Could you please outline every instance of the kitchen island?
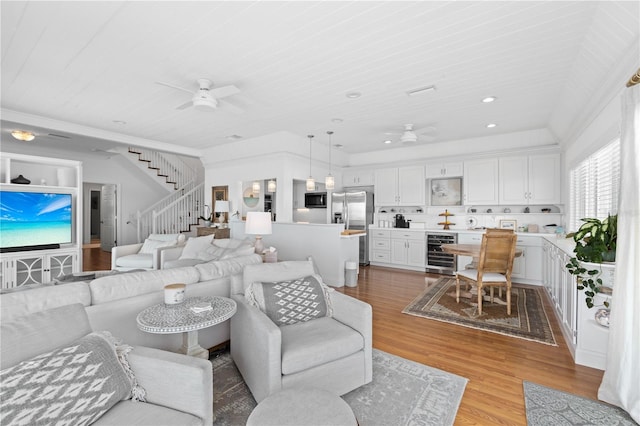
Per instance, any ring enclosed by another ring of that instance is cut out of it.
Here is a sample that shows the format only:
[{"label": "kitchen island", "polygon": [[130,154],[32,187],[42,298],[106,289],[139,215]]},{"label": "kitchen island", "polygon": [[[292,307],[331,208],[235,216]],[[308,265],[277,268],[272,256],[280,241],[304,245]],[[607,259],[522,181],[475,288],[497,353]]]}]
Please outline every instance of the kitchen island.
[{"label": "kitchen island", "polygon": [[[265,248],[272,246],[277,249],[279,261],[286,260],[304,260],[311,256],[324,282],[328,285],[336,287],[344,287],[345,279],[345,262],[349,261],[358,262],[359,258],[359,238],[366,234],[362,233],[343,235],[345,224],[284,223],[274,222],[272,226],[272,235],[263,235],[263,241]],[[230,222],[231,238],[245,238],[253,240],[254,236],[244,234],[244,221]]]}]

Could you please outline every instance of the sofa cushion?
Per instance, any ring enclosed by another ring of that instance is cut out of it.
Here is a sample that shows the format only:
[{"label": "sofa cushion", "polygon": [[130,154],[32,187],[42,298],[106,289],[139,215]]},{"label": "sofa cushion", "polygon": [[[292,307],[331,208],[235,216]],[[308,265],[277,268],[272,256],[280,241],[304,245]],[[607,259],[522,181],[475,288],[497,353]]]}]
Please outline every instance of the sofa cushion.
[{"label": "sofa cushion", "polygon": [[177,245],[177,240],[170,241],[160,240],[155,240],[147,238],[140,249],[139,254],[150,254],[154,253],[157,249],[161,248],[172,247]]},{"label": "sofa cushion", "polygon": [[[91,328],[87,314],[83,305],[77,304],[62,306],[37,312],[8,321],[0,321],[0,369],[11,367],[24,360],[72,342],[91,332]],[[3,312],[6,308],[5,301],[6,295],[3,295]]]},{"label": "sofa cushion", "polygon": [[229,249],[220,257],[220,260],[223,260],[241,256],[247,256],[256,252],[253,246],[240,246],[240,247]]},{"label": "sofa cushion", "polygon": [[255,253],[247,256],[240,256],[225,260],[214,261],[195,265],[195,269],[198,273],[201,281],[207,281],[242,273],[243,270],[249,265],[262,263],[262,260],[260,256]]},{"label": "sofa cushion", "polygon": [[[312,262],[308,261],[283,261],[285,262],[263,264],[261,261],[260,264],[248,266],[244,269],[243,276],[243,289],[240,293],[244,294],[249,285],[255,282],[288,280],[314,274],[315,272]],[[237,294],[239,289],[234,287],[231,294]]]},{"label": "sofa cushion", "polygon": [[143,271],[104,277],[91,281],[89,285],[91,292],[92,304],[95,305],[112,301],[163,290],[165,285],[175,283],[191,284],[199,281],[199,275],[198,271],[191,267]]},{"label": "sofa cushion", "polygon": [[214,239],[213,245],[217,247],[233,249],[243,246],[253,246],[253,242],[248,239],[230,239]]},{"label": "sofa cushion", "polygon": [[96,426],[123,426],[121,425],[134,426],[165,425],[198,426],[204,425],[201,419],[193,415],[162,406],[148,403],[142,404],[129,400],[119,402],[93,424]]},{"label": "sofa cushion", "polygon": [[183,234],[179,233],[165,234],[161,234],[153,233],[148,236],[148,239],[159,241],[167,241],[176,242],[177,245],[182,245],[185,241],[187,237]]},{"label": "sofa cushion", "polygon": [[119,401],[128,397],[132,389],[130,380],[118,359],[113,341],[100,333],[91,333],[68,345],[23,361],[16,365],[0,372],[0,384],[3,400],[0,410],[0,416],[6,424],[59,424],[90,425]]},{"label": "sofa cushion", "polygon": [[257,307],[269,317],[276,325],[281,326],[295,324],[301,322],[306,322],[320,317],[331,316],[330,298],[328,294],[328,289],[322,282],[321,277],[315,274],[290,280],[271,282],[254,282],[248,288],[245,294],[247,301],[252,305]]},{"label": "sofa cushion", "polygon": [[212,247],[212,242],[214,238],[214,234],[204,236],[191,238],[187,240],[179,259],[199,259],[199,253],[205,251],[207,248]]},{"label": "sofa cushion", "polygon": [[150,253],[140,253],[136,254],[132,254],[116,258],[116,266],[122,267],[133,268],[144,268],[149,269],[153,268],[153,255]]},{"label": "sofa cushion", "polygon": [[364,337],[355,330],[329,317],[323,317],[306,322],[280,327],[282,339],[282,374],[287,375],[302,371],[340,359],[362,350],[364,346]]},{"label": "sofa cushion", "polygon": [[163,269],[167,269],[184,267],[193,266],[205,262],[204,260],[196,259],[178,259],[174,260],[170,260],[163,263]]},{"label": "sofa cushion", "polygon": [[88,307],[91,303],[91,293],[87,282],[75,282],[66,284],[52,285],[42,285],[20,291],[14,291],[1,295],[2,305],[2,309],[0,309],[0,320],[7,321],[17,317],[66,305],[78,303]]}]

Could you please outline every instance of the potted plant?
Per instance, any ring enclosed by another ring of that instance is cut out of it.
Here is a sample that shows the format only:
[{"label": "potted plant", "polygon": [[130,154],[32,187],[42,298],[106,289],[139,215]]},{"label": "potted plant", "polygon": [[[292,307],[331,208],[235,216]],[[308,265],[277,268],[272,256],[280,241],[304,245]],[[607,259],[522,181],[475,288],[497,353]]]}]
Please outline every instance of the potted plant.
[{"label": "potted plant", "polygon": [[214,220],[214,216],[212,211],[211,210],[210,206],[206,205],[204,205],[204,214],[198,218],[202,219],[205,227],[209,227],[213,221]]},{"label": "potted plant", "polygon": [[[617,238],[617,215],[610,215],[603,220],[589,218],[581,219],[584,223],[575,233],[566,235],[568,239],[572,237],[576,243],[574,250],[575,255],[566,265],[569,272],[576,276],[578,289],[584,291],[586,296],[585,300],[588,308],[593,308],[595,294],[603,292],[603,282],[601,278],[602,270],[602,264],[615,262]],[[596,268],[589,268],[589,264],[601,264]],[[604,302],[605,306],[608,307],[608,302]]]}]

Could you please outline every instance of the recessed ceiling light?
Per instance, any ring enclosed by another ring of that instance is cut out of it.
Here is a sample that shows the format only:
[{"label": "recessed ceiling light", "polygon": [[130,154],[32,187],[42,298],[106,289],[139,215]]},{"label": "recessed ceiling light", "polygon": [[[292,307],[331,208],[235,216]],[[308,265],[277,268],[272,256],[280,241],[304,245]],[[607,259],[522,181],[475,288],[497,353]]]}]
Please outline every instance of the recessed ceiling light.
[{"label": "recessed ceiling light", "polygon": [[494,96],[490,96],[482,99],[482,102],[485,103],[490,103],[496,100],[497,98]]},{"label": "recessed ceiling light", "polygon": [[361,95],[361,93],[359,92],[350,92],[345,95],[345,96],[350,99],[355,99],[360,97]]},{"label": "recessed ceiling light", "polygon": [[485,126],[488,128],[494,128],[498,125],[494,123],[490,123]]},{"label": "recessed ceiling light", "polygon": [[390,144],[393,142],[390,140],[384,140],[383,143],[386,144]]},{"label": "recessed ceiling light", "polygon": [[334,123],[342,123],[344,120],[340,118],[333,118],[331,121]]},{"label": "recessed ceiling light", "polygon": [[124,125],[128,123],[126,121],[118,120],[113,120],[113,123],[120,125]]},{"label": "recessed ceiling light", "polygon": [[229,135],[225,137],[226,139],[235,141],[238,140],[242,139],[243,137],[239,135],[235,134],[231,135]]},{"label": "recessed ceiling light", "polygon": [[437,90],[435,85],[430,85],[432,86],[427,86],[414,89],[408,91],[405,93],[409,96],[414,96]]}]

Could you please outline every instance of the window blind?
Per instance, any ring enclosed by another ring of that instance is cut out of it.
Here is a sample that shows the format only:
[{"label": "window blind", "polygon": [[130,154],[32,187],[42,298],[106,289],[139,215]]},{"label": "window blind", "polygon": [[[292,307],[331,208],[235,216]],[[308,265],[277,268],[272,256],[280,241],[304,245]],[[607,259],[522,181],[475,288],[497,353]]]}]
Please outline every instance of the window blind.
[{"label": "window blind", "polygon": [[620,190],[620,140],[617,139],[587,158],[570,172],[570,204],[569,229],[575,232],[582,224],[581,218],[590,217],[604,219],[608,215],[617,213]]}]

